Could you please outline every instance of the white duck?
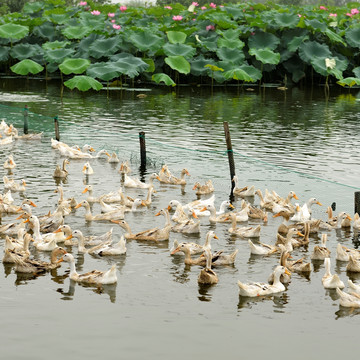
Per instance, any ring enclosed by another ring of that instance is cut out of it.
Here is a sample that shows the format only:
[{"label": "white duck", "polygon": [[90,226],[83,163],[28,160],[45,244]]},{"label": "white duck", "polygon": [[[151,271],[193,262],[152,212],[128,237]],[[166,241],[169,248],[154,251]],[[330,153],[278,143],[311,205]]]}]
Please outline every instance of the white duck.
[{"label": "white duck", "polygon": [[109,270],[104,272],[98,270],[94,270],[90,272],[82,274],[77,274],[75,266],[75,260],[72,254],[67,253],[63,256],[63,260],[70,263],[70,279],[82,283],[98,285],[113,284],[117,282],[116,265],[113,265]]},{"label": "white duck", "polygon": [[126,248],[126,241],[123,235],[120,239],[117,243],[114,243],[114,241],[109,244],[102,245],[102,246],[97,249],[93,252],[95,255],[104,256],[110,256],[121,255],[126,254],[127,249]]},{"label": "white duck", "polygon": [[218,277],[216,273],[211,269],[212,261],[212,255],[211,250],[207,248],[204,253],[204,254],[206,258],[206,264],[205,268],[201,270],[199,275],[198,276],[198,282],[199,284],[208,285],[212,285],[218,283]]},{"label": "white duck", "polygon": [[337,287],[336,291],[339,296],[340,305],[344,307],[359,308],[360,306],[360,295],[359,295],[355,293],[349,294],[345,292],[344,292],[338,288]]},{"label": "white duck", "polygon": [[5,162],[4,161],[3,167],[6,169],[11,170],[15,168],[16,166],[16,164],[14,160],[12,155],[9,155]]},{"label": "white duck", "polygon": [[[187,218],[189,219],[179,223],[178,223],[172,227],[172,231],[175,232],[180,232],[186,234],[190,234],[199,233],[200,231],[200,220],[196,221],[190,218]],[[193,210],[189,210],[188,215],[189,217],[193,217],[194,219],[198,219],[198,218]]]},{"label": "white duck", "polygon": [[145,189],[146,188],[153,187],[153,180],[158,178],[158,174],[154,173],[150,175],[149,179],[149,183],[146,183],[142,182],[137,178],[133,178],[129,176],[126,173],[124,176],[124,182],[123,186],[125,187],[136,188],[141,188]]},{"label": "white duck", "polygon": [[75,206],[75,210],[81,207],[84,207],[86,212],[85,213],[85,220],[88,221],[98,221],[111,220],[115,220],[124,219],[124,209],[120,209],[113,211],[110,212],[93,215],[92,214],[90,206],[87,200],[82,200],[84,201],[79,202],[77,206]]},{"label": "white duck", "polygon": [[86,162],[83,167],[82,171],[84,175],[90,175],[94,174],[94,171],[89,162]]},{"label": "white duck", "polygon": [[4,189],[6,190],[10,190],[13,192],[24,192],[26,189],[26,183],[24,179],[21,180],[21,185],[20,183],[16,183],[14,180],[10,180],[7,176],[4,176],[3,179],[4,185]]},{"label": "white duck", "polygon": [[110,156],[108,160],[109,163],[119,163],[119,160],[117,155],[114,151]]},{"label": "white duck", "polygon": [[227,220],[231,214],[232,213],[225,213],[225,211],[228,207],[233,208],[235,207],[228,201],[230,200],[226,200],[221,203],[219,211],[217,213],[215,206],[211,204],[209,204],[204,207],[200,210],[200,213],[207,212],[210,214],[209,219],[210,223],[223,222],[227,221]]},{"label": "white duck", "polygon": [[311,207],[314,203],[315,204],[322,206],[322,204],[315,198],[310,198],[301,208],[301,209],[303,220],[310,220],[311,218]]},{"label": "white duck", "polygon": [[238,177],[235,175],[232,180],[234,182],[235,186],[233,190],[233,194],[243,198],[247,197],[251,197],[255,196],[255,185],[250,186],[252,187],[247,187],[239,188],[238,183]]},{"label": "white duck", "polygon": [[345,287],[344,283],[342,282],[337,274],[332,275],[330,269],[331,265],[330,264],[330,258],[325,258],[324,262],[325,266],[325,273],[323,277],[322,278],[322,283],[325,289],[334,289],[339,288],[341,289]]},{"label": "white duck", "polygon": [[231,222],[231,226],[228,230],[229,233],[233,235],[245,238],[256,238],[260,236],[261,226],[262,225],[259,225],[255,227],[237,227],[236,215],[234,214],[230,214]]},{"label": "white duck", "polygon": [[262,243],[259,243],[259,245],[254,244],[250,239],[248,239],[248,243],[250,247],[250,250],[251,254],[258,255],[270,255],[276,253],[278,250],[279,249],[275,246],[270,245]]},{"label": "white duck", "polygon": [[321,239],[321,246],[315,246],[312,253],[310,257],[313,260],[323,260],[330,257],[331,252],[326,246],[327,238],[327,234],[324,234],[323,232]]},{"label": "white duck", "polygon": [[353,229],[356,230],[360,230],[360,217],[358,213],[355,213],[354,217],[353,218]]},{"label": "white duck", "polygon": [[68,172],[65,166],[70,164],[70,162],[67,158],[65,159],[64,159],[62,163],[62,167],[58,164],[57,164],[53,174],[54,179],[55,178],[59,178],[63,179],[67,177],[68,176]]},{"label": "white duck", "polygon": [[290,276],[291,274],[284,266],[278,265],[274,272],[274,281],[272,285],[265,283],[261,283],[255,282],[246,284],[239,281],[238,280],[239,292],[241,296],[250,297],[262,296],[269,295],[280,292],[286,290],[285,286],[281,283],[280,278],[281,274],[286,274]]},{"label": "white duck", "polygon": [[348,284],[349,292],[351,289],[352,293],[356,293],[356,294],[360,295],[360,285],[358,285],[354,283],[349,279],[348,280]]}]

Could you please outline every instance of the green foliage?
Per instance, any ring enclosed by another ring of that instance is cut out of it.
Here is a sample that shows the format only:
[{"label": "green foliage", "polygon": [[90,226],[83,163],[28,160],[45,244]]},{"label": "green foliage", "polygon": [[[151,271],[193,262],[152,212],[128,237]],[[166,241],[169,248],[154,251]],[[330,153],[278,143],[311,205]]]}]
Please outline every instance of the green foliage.
[{"label": "green foliage", "polygon": [[29,73],[36,74],[42,71],[43,71],[44,67],[33,61],[29,59],[25,59],[16,64],[9,69],[15,73],[21,75],[28,75]]},{"label": "green foliage", "polygon": [[71,89],[77,88],[78,90],[83,91],[87,91],[91,89],[97,90],[97,91],[103,88],[102,84],[96,80],[88,76],[75,76],[69,80],[64,83],[64,85]]},{"label": "green foliage", "polygon": [[60,68],[61,72],[67,75],[74,73],[75,74],[80,74],[84,72],[90,65],[90,60],[86,59],[68,59],[70,58],[66,59],[59,65],[59,70]]}]

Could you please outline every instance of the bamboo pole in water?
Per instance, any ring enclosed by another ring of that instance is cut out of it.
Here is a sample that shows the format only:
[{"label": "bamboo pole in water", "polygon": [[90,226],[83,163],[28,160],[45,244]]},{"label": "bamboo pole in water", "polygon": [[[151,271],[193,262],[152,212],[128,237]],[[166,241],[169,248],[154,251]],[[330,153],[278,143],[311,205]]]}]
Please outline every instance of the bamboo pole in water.
[{"label": "bamboo pole in water", "polygon": [[235,169],[234,158],[233,153],[231,140],[228,122],[223,122],[224,129],[226,142],[227,146],[227,150],[229,165],[230,169],[231,185],[231,193],[230,195],[232,198],[233,194],[233,190],[235,186],[235,184],[232,180],[235,175]]},{"label": "bamboo pole in water", "polygon": [[28,134],[28,105],[25,105],[24,110],[24,134]]},{"label": "bamboo pole in water", "polygon": [[141,168],[144,169],[146,168],[146,149],[145,136],[145,132],[141,131],[143,132],[139,132],[140,151]]},{"label": "bamboo pole in water", "polygon": [[358,213],[360,216],[360,191],[358,191],[354,193],[354,213]]},{"label": "bamboo pole in water", "polygon": [[54,118],[55,134],[55,139],[58,141],[60,141],[59,124],[58,123],[58,116],[55,116]]}]

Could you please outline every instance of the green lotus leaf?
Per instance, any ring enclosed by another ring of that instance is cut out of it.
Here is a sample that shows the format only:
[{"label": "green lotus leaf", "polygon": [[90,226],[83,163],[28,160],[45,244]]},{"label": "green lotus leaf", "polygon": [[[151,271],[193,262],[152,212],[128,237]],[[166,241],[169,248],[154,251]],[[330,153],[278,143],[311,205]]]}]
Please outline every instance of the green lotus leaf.
[{"label": "green lotus leaf", "polygon": [[238,7],[232,6],[229,4],[225,9],[227,13],[229,13],[234,20],[236,20],[244,18],[244,13],[243,9]]},{"label": "green lotus leaf", "polygon": [[82,75],[83,76],[75,76],[69,80],[65,82],[64,81],[64,85],[71,89],[77,88],[78,90],[83,91],[87,91],[90,89],[99,90],[103,88],[103,85],[95,79],[91,77]]},{"label": "green lotus leaf", "polygon": [[360,27],[356,27],[358,28],[351,28],[346,30],[345,37],[349,45],[356,48],[360,48]]},{"label": "green lotus leaf", "polygon": [[152,79],[155,83],[160,84],[158,83],[163,82],[168,86],[176,86],[176,83],[167,75],[163,73],[159,73],[152,75]]},{"label": "green lotus leaf", "polygon": [[66,59],[59,65],[59,69],[60,69],[62,73],[68,75],[72,73],[76,74],[80,74],[84,72],[90,65],[90,60],[86,59],[76,58],[78,59],[68,59],[70,58]]},{"label": "green lotus leaf", "polygon": [[313,67],[315,71],[324,76],[332,75],[336,77],[339,80],[343,79],[342,72],[345,71],[348,65],[348,61],[346,60],[340,60],[339,58],[335,57],[334,56],[335,63],[335,67],[331,69],[326,66],[326,63],[324,58],[313,58],[311,62],[311,64]]},{"label": "green lotus leaf", "polygon": [[241,31],[238,27],[237,29],[231,29],[223,31],[221,30],[217,30],[217,33],[223,37],[224,38],[230,40],[239,40],[239,37],[241,33]]},{"label": "green lotus leaf", "polygon": [[65,48],[66,46],[70,44],[70,42],[68,41],[56,41],[52,42],[47,42],[41,45],[44,50],[52,50]]},{"label": "green lotus leaf", "polygon": [[43,52],[42,48],[39,45],[35,44],[18,44],[14,46],[13,46],[11,50],[10,49],[10,54],[12,58],[20,60],[24,60],[35,56],[40,54],[40,56]]},{"label": "green lotus leaf", "polygon": [[42,25],[34,27],[33,32],[36,36],[38,36],[42,38],[45,38],[51,41],[55,39],[56,37],[57,36],[55,27],[54,27],[53,23],[49,22],[46,22],[42,24]]},{"label": "green lotus leaf", "polygon": [[245,55],[242,50],[235,49],[223,47],[220,47],[216,52],[217,56],[222,60],[233,63],[234,64],[238,64],[243,63],[244,59],[245,59]]},{"label": "green lotus leaf", "polygon": [[271,50],[273,50],[279,45],[280,41],[280,39],[276,36],[270,33],[265,32],[261,31],[257,31],[254,35],[250,36],[248,40],[248,44],[249,48],[258,49],[263,49],[267,48]]},{"label": "green lotus leaf", "polygon": [[42,2],[29,2],[24,5],[23,10],[26,13],[32,14],[38,12],[43,9],[44,5]]},{"label": "green lotus leaf", "polygon": [[62,30],[62,34],[68,39],[82,39],[86,36],[90,34],[92,30],[90,27],[82,26],[69,26]]},{"label": "green lotus leaf", "polygon": [[297,51],[299,47],[304,41],[309,40],[309,36],[307,35],[302,35],[304,36],[295,37],[287,43],[287,47],[290,52],[295,52]]},{"label": "green lotus leaf", "polygon": [[84,38],[78,43],[78,47],[77,51],[78,55],[79,56],[83,58],[88,58],[89,56],[89,49],[93,42],[100,38],[101,38],[101,36],[95,33],[91,33],[90,35]]},{"label": "green lotus leaf", "polygon": [[46,50],[44,54],[44,58],[50,63],[54,63],[58,64],[62,63],[65,59],[72,56],[75,52],[76,51],[72,49],[62,48],[58,48],[60,49]]},{"label": "green lotus leaf", "polygon": [[96,15],[91,14],[91,12],[82,12],[80,15],[80,22],[82,26],[88,27],[92,29],[92,31],[96,31],[103,30],[105,25],[106,16],[104,14]]},{"label": "green lotus leaf", "polygon": [[8,24],[1,25],[0,28],[0,36],[1,38],[14,39],[20,40],[21,39],[28,35],[29,31],[29,27],[11,23],[6,23]]},{"label": "green lotus leaf", "polygon": [[220,28],[225,29],[233,28],[235,29],[237,28],[237,24],[235,21],[231,20],[229,15],[225,13],[210,13],[205,17],[208,19],[212,22],[219,26]]},{"label": "green lotus leaf", "polygon": [[54,73],[54,72],[59,70],[58,68],[58,64],[54,63],[49,63],[45,65],[47,73]]},{"label": "green lotus leaf", "polygon": [[183,44],[172,44],[168,43],[163,46],[163,48],[165,55],[170,56],[181,56],[181,55],[186,58],[192,58],[196,53],[196,49],[189,45]]},{"label": "green lotus leaf", "polygon": [[118,51],[121,45],[122,41],[120,37],[112,37],[110,38],[100,38],[96,40],[90,45],[89,50],[89,55],[97,59],[101,58],[102,57],[109,57],[114,54]]},{"label": "green lotus leaf", "polygon": [[360,78],[360,66],[355,68],[351,71],[355,74],[355,76],[358,78]]},{"label": "green lotus leaf", "polygon": [[292,81],[296,83],[305,77],[304,66],[304,64],[299,57],[296,55],[294,56],[288,60],[283,62],[282,64],[286,70],[290,73],[292,77]]},{"label": "green lotus leaf", "polygon": [[172,69],[184,74],[188,74],[190,72],[191,66],[190,68],[190,63],[182,56],[171,56],[165,58],[165,63],[169,65]]},{"label": "green lotus leaf", "polygon": [[131,34],[128,39],[136,48],[144,52],[150,51],[154,53],[159,50],[163,46],[165,42],[163,38],[157,35],[150,33],[151,32],[139,31],[141,32],[133,33]]},{"label": "green lotus leaf", "polygon": [[171,44],[184,44],[186,40],[187,36],[186,33],[179,31],[168,31],[167,34],[168,39]]},{"label": "green lotus leaf", "polygon": [[25,59],[14,65],[10,68],[14,73],[21,75],[28,75],[29,73],[36,74],[42,71],[43,71],[44,67],[33,61],[29,59]]},{"label": "green lotus leaf", "polygon": [[217,44],[218,35],[216,33],[209,37],[207,37],[204,41],[202,38],[200,45],[200,46],[209,51],[216,51],[218,47]]},{"label": "green lotus leaf", "polygon": [[236,49],[241,50],[245,45],[246,44],[239,39],[235,39],[219,38],[217,42],[219,48],[223,47],[232,49]]},{"label": "green lotus leaf", "polygon": [[320,21],[316,19],[309,19],[311,20],[306,19],[305,22],[306,25],[312,29],[316,31],[325,32],[327,28],[327,27],[326,23]]},{"label": "green lotus leaf", "polygon": [[272,23],[281,28],[294,28],[298,25],[299,21],[299,18],[297,14],[293,14],[282,12],[284,13],[276,13],[273,15],[273,19]]},{"label": "green lotus leaf", "polygon": [[327,28],[325,31],[325,33],[329,38],[332,42],[338,42],[344,45],[345,46],[347,46],[346,42],[342,39],[342,37],[331,30]]},{"label": "green lotus leaf", "polygon": [[323,58],[323,59],[332,57],[329,48],[326,44],[321,44],[315,41],[309,41],[302,43],[299,47],[299,55],[302,60],[307,63],[311,63],[311,60],[315,58]]},{"label": "green lotus leaf", "polygon": [[250,82],[254,82],[254,79],[245,71],[241,69],[235,68],[237,69],[234,69],[224,72],[224,77],[227,79],[241,80],[243,81]]},{"label": "green lotus leaf", "polygon": [[140,72],[146,71],[149,65],[143,61],[139,58],[137,58],[132,55],[129,55],[122,58],[113,63],[113,65],[119,73],[124,74],[130,77],[131,78],[138,76]]},{"label": "green lotus leaf", "polygon": [[276,53],[271,50],[266,48],[264,49],[251,48],[250,50],[249,48],[249,54],[255,56],[256,60],[260,61],[263,64],[271,64],[275,65],[279,63],[280,59],[280,53]]},{"label": "green lotus leaf", "polygon": [[253,66],[244,64],[246,65],[239,66],[241,67],[238,68],[246,72],[254,81],[258,81],[259,80],[262,78],[262,72],[258,69]]},{"label": "green lotus leaf", "polygon": [[3,62],[7,61],[9,57],[9,48],[5,47],[0,47],[0,63]]},{"label": "green lotus leaf", "polygon": [[344,87],[345,86],[351,87],[355,85],[360,85],[360,78],[349,77],[342,79],[336,82],[340,85]]},{"label": "green lotus leaf", "polygon": [[153,59],[149,58],[143,58],[142,61],[144,61],[148,66],[148,68],[144,71],[147,72],[153,73],[155,70],[155,63]]},{"label": "green lotus leaf", "polygon": [[59,25],[65,24],[68,22],[71,16],[71,14],[69,13],[53,13],[47,16],[47,19],[56,24],[61,24]]},{"label": "green lotus leaf", "polygon": [[199,57],[190,61],[191,67],[191,74],[195,76],[200,76],[207,75],[210,73],[209,68],[205,67],[208,64],[215,65],[215,61],[212,59],[206,59],[202,57]]},{"label": "green lotus leaf", "polygon": [[206,64],[205,67],[210,69],[211,71],[215,72],[219,71],[223,72],[224,70],[224,69],[214,64]]},{"label": "green lotus leaf", "polygon": [[92,64],[89,67],[86,72],[87,75],[93,78],[97,78],[105,81],[109,81],[115,78],[119,77],[119,73],[113,63],[109,62],[110,63],[101,62],[100,63]]}]

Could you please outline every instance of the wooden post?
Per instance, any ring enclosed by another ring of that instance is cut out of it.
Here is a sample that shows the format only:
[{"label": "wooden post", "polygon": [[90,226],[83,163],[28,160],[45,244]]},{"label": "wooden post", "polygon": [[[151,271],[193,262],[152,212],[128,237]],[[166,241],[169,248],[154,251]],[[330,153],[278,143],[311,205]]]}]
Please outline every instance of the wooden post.
[{"label": "wooden post", "polygon": [[24,134],[28,134],[28,105],[25,105],[24,112],[24,131],[23,129]]},{"label": "wooden post", "polygon": [[139,132],[140,151],[141,168],[145,169],[146,167],[146,151],[145,136],[145,132],[141,131],[143,132]]},{"label": "wooden post", "polygon": [[354,205],[355,205],[354,209],[354,213],[358,213],[360,216],[360,191],[358,191],[354,193]]},{"label": "wooden post", "polygon": [[232,180],[235,175],[235,167],[233,153],[232,147],[230,134],[228,122],[223,122],[224,129],[226,142],[227,146],[227,150],[229,165],[230,169],[231,185],[231,192],[230,196],[233,196],[233,190],[235,186],[235,184]]},{"label": "wooden post", "polygon": [[58,116],[55,116],[54,118],[55,134],[55,139],[58,141],[60,141],[59,124],[58,123]]}]

